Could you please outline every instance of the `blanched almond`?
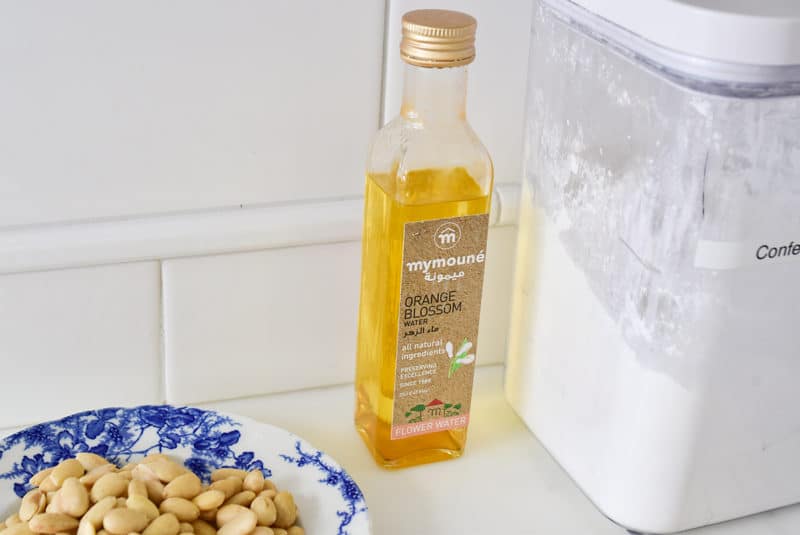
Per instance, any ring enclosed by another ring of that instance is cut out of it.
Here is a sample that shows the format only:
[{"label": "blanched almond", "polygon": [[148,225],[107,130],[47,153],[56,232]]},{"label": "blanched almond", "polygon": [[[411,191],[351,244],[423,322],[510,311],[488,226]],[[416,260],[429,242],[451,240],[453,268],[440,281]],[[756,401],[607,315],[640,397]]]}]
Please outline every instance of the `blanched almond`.
[{"label": "blanched almond", "polygon": [[86,486],[90,486],[97,482],[101,477],[109,473],[115,472],[116,468],[113,464],[107,463],[107,464],[98,466],[94,468],[81,477],[80,477],[79,481]]},{"label": "blanched almond", "polygon": [[257,524],[256,514],[249,510],[246,510],[238,514],[222,526],[218,531],[218,535],[248,535],[254,530]]},{"label": "blanched almond", "polygon": [[142,533],[142,535],[178,535],[180,528],[180,523],[174,514],[168,513],[160,516],[152,522],[150,524]]},{"label": "blanched almond", "polygon": [[194,528],[192,524],[184,522],[180,524],[180,533],[192,533],[194,532]]},{"label": "blanched almond", "polygon": [[253,532],[252,531],[252,535],[274,535],[274,531],[269,527],[261,526],[257,526]]},{"label": "blanched almond", "polygon": [[50,475],[49,477],[57,487],[61,486],[65,480],[71,477],[81,477],[85,471],[79,460],[72,458],[74,459],[67,459],[58,464]]},{"label": "blanched almond", "polygon": [[38,486],[54,471],[54,467],[50,467],[42,470],[33,475],[29,480],[30,485]]},{"label": "blanched almond", "polygon": [[89,508],[89,509],[80,522],[87,522],[91,523],[94,529],[97,530],[102,526],[103,519],[105,515],[116,506],[116,497],[112,496],[109,496],[102,499]]},{"label": "blanched almond", "polygon": [[95,483],[90,492],[91,500],[95,503],[108,496],[120,497],[127,491],[128,480],[117,473],[112,472],[104,475]]},{"label": "blanched almond", "polygon": [[28,523],[18,523],[8,527],[2,531],[3,535],[33,535],[34,532],[30,529]]},{"label": "blanched almond", "polygon": [[257,516],[258,525],[263,526],[272,526],[275,522],[277,518],[277,510],[275,505],[272,500],[264,497],[257,497],[252,503],[250,507]]},{"label": "blanched almond", "polygon": [[42,513],[34,516],[28,524],[29,530],[39,533],[54,534],[73,530],[78,527],[78,521],[74,518],[68,515],[61,513]]},{"label": "blanched almond", "polygon": [[146,464],[140,464],[136,465],[131,472],[134,480],[148,481],[149,480],[157,480],[158,478],[155,472]]},{"label": "blanched almond", "polygon": [[291,526],[287,531],[287,535],[305,535],[305,532],[303,528],[299,526]]},{"label": "blanched almond", "polygon": [[228,499],[242,490],[243,482],[240,478],[234,477],[230,477],[215,482],[210,485],[209,489],[219,490],[223,491]]},{"label": "blanched almond", "polygon": [[170,482],[177,477],[187,472],[187,470],[181,466],[169,460],[157,459],[145,466],[153,471],[160,481],[166,483]]},{"label": "blanched almond", "polygon": [[52,472],[49,476],[45,477],[39,485],[39,490],[46,492],[50,492],[58,490],[59,486],[55,482],[52,477]]},{"label": "blanched almond", "polygon": [[[5,527],[10,527],[14,525],[18,524],[22,522],[18,514],[14,513],[14,514],[10,515],[4,522]],[[1,528],[3,526],[1,525],[0,525]]]},{"label": "blanched almond", "polygon": [[160,504],[159,509],[162,513],[173,513],[180,522],[190,522],[196,520],[199,516],[199,508],[192,502],[184,498],[167,498]]},{"label": "blanched almond", "polygon": [[201,511],[208,511],[220,507],[224,502],[226,497],[223,491],[211,489],[201,493],[196,496],[193,501]]},{"label": "blanched almond", "polygon": [[264,489],[264,478],[263,473],[259,470],[253,470],[247,474],[243,482],[243,490],[253,491],[256,495]]},{"label": "blanched almond", "polygon": [[143,481],[147,489],[149,499],[156,505],[160,505],[164,498],[164,485],[157,479]]},{"label": "blanched almond", "polygon": [[192,499],[202,491],[202,483],[198,476],[191,472],[187,472],[172,479],[165,487],[164,492],[164,498],[171,498],[175,497],[188,499]]},{"label": "blanched almond", "polygon": [[195,520],[192,524],[194,531],[197,535],[216,535],[216,528],[209,523],[205,521],[201,520]]},{"label": "blanched almond", "polygon": [[224,525],[238,515],[245,511],[250,511],[246,507],[239,505],[233,504],[222,506],[217,512],[216,521],[218,528]]},{"label": "blanched almond", "polygon": [[96,535],[96,530],[93,524],[89,520],[82,519],[79,524],[78,530],[76,535]]},{"label": "blanched almond", "polygon": [[233,496],[227,500],[226,504],[234,504],[246,506],[246,507],[250,505],[255,497],[255,493],[251,491],[241,491]]},{"label": "blanched almond", "polygon": [[59,492],[55,492],[53,496],[48,499],[48,504],[45,509],[45,512],[50,513],[65,513],[62,507],[61,502],[61,496]]},{"label": "blanched almond", "polygon": [[65,480],[59,493],[60,511],[77,518],[83,516],[87,511],[89,507],[89,494],[84,485],[74,476]]},{"label": "blanched almond", "polygon": [[148,492],[147,487],[143,481],[138,480],[134,479],[129,482],[128,487],[127,493],[128,497],[136,495],[142,496],[148,499]]},{"label": "blanched almond", "polygon": [[96,467],[108,464],[108,461],[104,458],[100,456],[93,453],[85,452],[81,452],[76,455],[76,459],[83,467],[86,472],[89,472]]},{"label": "blanched almond", "polygon": [[148,520],[144,513],[126,508],[117,508],[107,513],[103,520],[103,526],[105,530],[114,535],[127,535],[132,532],[139,532],[147,527]]},{"label": "blanched almond", "polygon": [[47,505],[47,495],[38,489],[35,489],[30,491],[23,497],[18,514],[18,521],[27,522],[35,515],[43,512]]},{"label": "blanched almond", "polygon": [[258,494],[258,497],[262,497],[267,498],[271,500],[272,499],[277,495],[277,491],[273,489],[267,489]]},{"label": "blanched almond", "polygon": [[128,497],[126,501],[126,506],[130,509],[142,512],[147,518],[148,522],[150,522],[157,518],[160,514],[157,506],[145,496],[135,494]]},{"label": "blanched almond", "polygon": [[297,517],[297,508],[292,495],[285,491],[277,493],[273,501],[277,511],[277,517],[275,522],[275,526],[286,529],[294,525]]},{"label": "blanched almond", "polygon": [[212,482],[223,480],[230,477],[235,477],[242,480],[247,476],[247,472],[243,470],[230,468],[219,468],[221,469],[214,470],[211,474],[211,478]]}]

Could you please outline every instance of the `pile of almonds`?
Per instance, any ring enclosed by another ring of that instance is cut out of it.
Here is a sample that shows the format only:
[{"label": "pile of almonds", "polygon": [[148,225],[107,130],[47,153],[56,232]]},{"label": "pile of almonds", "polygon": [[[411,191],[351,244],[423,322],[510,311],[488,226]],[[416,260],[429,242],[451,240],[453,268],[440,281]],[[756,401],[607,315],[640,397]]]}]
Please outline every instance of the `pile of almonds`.
[{"label": "pile of almonds", "polygon": [[292,494],[277,489],[259,470],[218,469],[211,474],[212,484],[206,487],[198,476],[162,454],[150,454],[138,463],[132,463],[120,468],[94,453],[79,453],[75,458],[66,460],[33,476],[29,481],[35,488],[24,496],[18,511],[0,524],[1,535],[304,535],[304,529],[296,525],[297,509]]}]

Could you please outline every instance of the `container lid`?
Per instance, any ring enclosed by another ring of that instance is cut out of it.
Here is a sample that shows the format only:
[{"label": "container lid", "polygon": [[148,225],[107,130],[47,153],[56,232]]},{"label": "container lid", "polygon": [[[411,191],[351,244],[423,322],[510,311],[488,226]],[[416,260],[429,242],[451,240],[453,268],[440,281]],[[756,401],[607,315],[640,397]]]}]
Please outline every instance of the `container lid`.
[{"label": "container lid", "polygon": [[800,65],[800,0],[572,0],[579,6],[658,45],[686,54],[706,59],[734,63],[771,66]]},{"label": "container lid", "polygon": [[450,67],[470,64],[475,56],[475,37],[477,22],[472,16],[461,12],[435,9],[425,9],[406,12],[402,19],[402,41],[400,46],[401,58],[409,64],[425,67]]}]

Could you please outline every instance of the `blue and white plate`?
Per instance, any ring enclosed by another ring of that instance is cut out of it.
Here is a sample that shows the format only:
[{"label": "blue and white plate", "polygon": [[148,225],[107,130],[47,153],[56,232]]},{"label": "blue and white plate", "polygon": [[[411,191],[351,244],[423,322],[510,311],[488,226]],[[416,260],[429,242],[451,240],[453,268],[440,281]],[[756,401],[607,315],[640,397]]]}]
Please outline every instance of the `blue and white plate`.
[{"label": "blue and white plate", "polygon": [[190,407],[142,406],[134,408],[109,408],[78,413],[59,420],[36,425],[0,440],[0,513],[3,518],[11,514],[28,488],[28,479],[37,472],[83,451],[95,452],[121,465],[139,459],[151,452],[163,452],[180,461],[206,481],[213,469],[231,467],[247,470],[260,469],[282,489],[291,491],[299,508],[300,520],[308,535],[369,535],[370,529],[366,503],[359,487],[337,462],[298,437],[282,429],[248,419]]}]

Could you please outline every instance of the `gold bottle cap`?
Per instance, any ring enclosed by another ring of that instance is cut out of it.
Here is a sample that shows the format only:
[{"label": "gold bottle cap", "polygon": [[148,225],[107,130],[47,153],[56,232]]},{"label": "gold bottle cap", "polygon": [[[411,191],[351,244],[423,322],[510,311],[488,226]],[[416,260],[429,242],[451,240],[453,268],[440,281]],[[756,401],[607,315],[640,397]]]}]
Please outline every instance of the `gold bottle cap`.
[{"label": "gold bottle cap", "polygon": [[432,9],[409,11],[402,17],[402,39],[400,47],[401,57],[406,63],[423,67],[449,67],[470,64],[476,55],[474,45],[477,22],[471,15],[455,11]]}]

